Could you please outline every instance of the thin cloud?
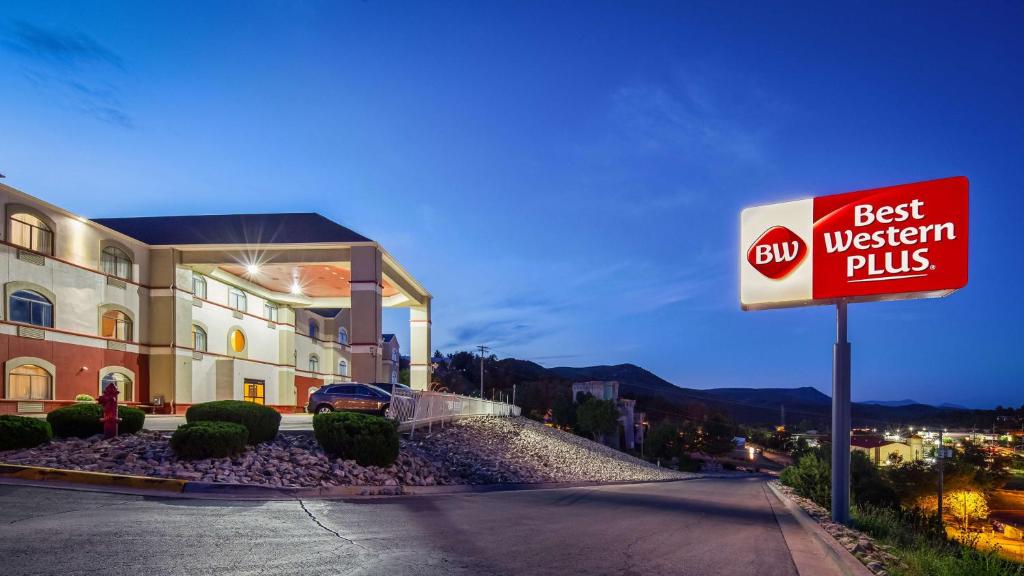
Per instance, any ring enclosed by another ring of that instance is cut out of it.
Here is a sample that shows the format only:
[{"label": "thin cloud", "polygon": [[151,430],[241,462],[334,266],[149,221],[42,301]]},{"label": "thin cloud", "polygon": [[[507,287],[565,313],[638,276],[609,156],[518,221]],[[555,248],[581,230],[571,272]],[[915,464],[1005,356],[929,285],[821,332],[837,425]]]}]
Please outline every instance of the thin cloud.
[{"label": "thin cloud", "polygon": [[116,82],[126,71],[124,60],[117,54],[83,32],[50,30],[22,21],[13,21],[0,34],[0,46],[21,57],[26,67],[23,76],[38,89],[67,102],[70,107],[103,122],[124,128],[134,128],[135,122],[122,104]]},{"label": "thin cloud", "polygon": [[33,59],[69,67],[75,67],[92,63],[104,63],[124,71],[125,66],[122,58],[86,34],[79,32],[48,30],[23,21],[13,21],[11,24],[12,32],[3,39],[2,44],[12,51]]}]

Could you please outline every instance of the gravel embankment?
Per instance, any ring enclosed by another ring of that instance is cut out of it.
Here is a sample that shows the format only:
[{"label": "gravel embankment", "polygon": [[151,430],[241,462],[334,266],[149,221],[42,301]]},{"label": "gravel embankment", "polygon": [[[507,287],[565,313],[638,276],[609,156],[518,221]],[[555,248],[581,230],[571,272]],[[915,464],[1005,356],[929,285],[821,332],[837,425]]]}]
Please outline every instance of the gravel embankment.
[{"label": "gravel embankment", "polygon": [[525,418],[472,418],[458,421],[442,430],[434,426],[434,434],[425,438],[418,436],[412,448],[427,459],[437,463],[452,474],[472,484],[601,481],[645,481],[689,478],[695,475],[657,467],[637,458],[581,437],[551,428]]},{"label": "gravel embankment", "polygon": [[389,468],[366,467],[324,453],[311,435],[281,434],[273,441],[249,448],[245,453],[229,459],[177,460],[169,446],[170,432],[145,431],[108,440],[99,435],[86,439],[58,439],[34,449],[0,452],[0,463],[214,482],[238,483],[280,487],[361,486],[421,486],[468,484],[600,481],[635,481],[685,478],[693,475],[660,468],[588,440],[521,418],[467,419],[440,429],[436,426],[432,435],[417,433],[415,441],[402,440],[399,459]]}]

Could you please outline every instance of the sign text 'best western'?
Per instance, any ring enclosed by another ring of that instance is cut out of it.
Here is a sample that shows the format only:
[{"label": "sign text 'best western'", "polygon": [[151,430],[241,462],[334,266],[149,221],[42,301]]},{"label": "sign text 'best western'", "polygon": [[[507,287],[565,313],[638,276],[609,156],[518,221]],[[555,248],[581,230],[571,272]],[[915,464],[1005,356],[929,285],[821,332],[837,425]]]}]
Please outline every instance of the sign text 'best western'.
[{"label": "sign text 'best western'", "polygon": [[968,206],[968,180],[963,177],[957,177],[748,208],[741,214],[741,304],[744,310],[829,303],[837,300],[866,301],[945,296],[967,284]]}]

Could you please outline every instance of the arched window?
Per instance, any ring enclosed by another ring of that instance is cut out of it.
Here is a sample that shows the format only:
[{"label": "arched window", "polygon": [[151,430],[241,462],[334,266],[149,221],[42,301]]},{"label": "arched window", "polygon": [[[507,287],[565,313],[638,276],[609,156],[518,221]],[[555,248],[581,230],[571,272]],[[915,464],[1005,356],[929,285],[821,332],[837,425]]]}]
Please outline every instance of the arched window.
[{"label": "arched window", "polygon": [[53,233],[48,224],[37,217],[27,213],[17,213],[10,216],[10,242],[15,245],[38,252],[53,255]]},{"label": "arched window", "polygon": [[348,364],[346,360],[340,360],[338,366],[338,371],[339,375],[344,376],[348,376]]},{"label": "arched window", "polygon": [[233,329],[229,335],[229,346],[230,350],[236,353],[240,353],[244,351],[246,346],[246,338],[243,332],[239,329]]},{"label": "arched window", "polygon": [[112,246],[108,246],[102,249],[101,258],[101,271],[105,274],[126,280],[132,280],[132,261],[126,253],[117,247]]},{"label": "arched window", "polygon": [[194,324],[192,326],[192,333],[193,347],[195,351],[203,352],[207,352],[207,333],[203,328]]},{"label": "arched window", "polygon": [[309,336],[313,339],[317,339],[319,336],[319,325],[315,319],[310,319],[308,325],[309,332]]},{"label": "arched window", "polygon": [[19,400],[48,400],[53,399],[52,375],[44,369],[36,365],[26,364],[17,367],[11,370],[8,381],[8,398]]},{"label": "arched window", "polygon": [[101,316],[101,336],[107,338],[112,338],[118,340],[130,341],[132,338],[132,320],[124,312],[117,310],[108,310]]},{"label": "arched window", "polygon": [[319,371],[319,357],[312,353],[309,357],[309,371],[314,373]]},{"label": "arched window", "polygon": [[192,283],[192,288],[193,296],[204,299],[207,298],[207,283],[204,277],[198,274],[193,274]]},{"label": "arched window", "polygon": [[338,343],[343,344],[348,344],[348,335],[347,331],[344,327],[340,327],[338,331]]},{"label": "arched window", "polygon": [[53,305],[48,299],[35,291],[27,290],[18,290],[10,295],[9,301],[8,314],[11,321],[46,327],[53,327]]},{"label": "arched window", "polygon": [[134,387],[131,378],[124,374],[119,372],[113,372],[106,375],[101,379],[100,388],[101,395],[108,385],[114,384],[119,391],[118,402],[134,402]]},{"label": "arched window", "polygon": [[231,288],[229,291],[229,306],[232,308],[243,312],[247,310],[247,299],[245,293],[235,288]]}]

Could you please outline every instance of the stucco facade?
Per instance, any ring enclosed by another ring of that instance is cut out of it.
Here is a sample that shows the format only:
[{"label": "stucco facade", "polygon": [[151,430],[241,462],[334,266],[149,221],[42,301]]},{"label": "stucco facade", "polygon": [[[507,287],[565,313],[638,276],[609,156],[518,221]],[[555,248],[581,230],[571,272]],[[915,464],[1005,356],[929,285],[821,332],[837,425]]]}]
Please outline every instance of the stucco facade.
[{"label": "stucco facade", "polygon": [[[389,381],[383,362],[385,347],[381,337],[381,310],[389,306],[409,308],[414,388],[425,389],[429,381],[430,295],[378,244],[315,214],[89,220],[0,184],[5,223],[0,244],[0,282],[4,287],[4,305],[0,322],[0,360],[5,368],[0,413],[44,412],[72,401],[79,394],[97,395],[103,382],[116,381],[128,403],[154,406],[156,411],[181,412],[191,404],[218,399],[247,399],[289,411],[301,408],[311,389],[327,381]],[[253,219],[273,233],[251,234],[247,228]]]}]

